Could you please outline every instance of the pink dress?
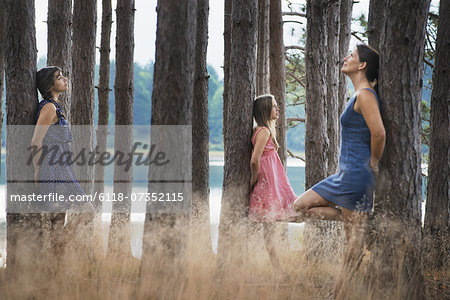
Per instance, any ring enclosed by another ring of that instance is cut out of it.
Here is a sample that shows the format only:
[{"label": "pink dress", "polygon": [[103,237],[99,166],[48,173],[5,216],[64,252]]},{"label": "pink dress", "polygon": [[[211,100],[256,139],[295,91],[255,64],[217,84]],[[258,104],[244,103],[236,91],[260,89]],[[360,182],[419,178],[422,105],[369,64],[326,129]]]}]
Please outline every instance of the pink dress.
[{"label": "pink dress", "polygon": [[[270,222],[278,220],[283,220],[296,215],[293,206],[296,196],[290,184],[274,144],[270,137],[261,156],[260,163],[260,167],[258,176],[258,180],[250,196],[249,220],[257,222]],[[255,132],[252,139],[252,143],[254,147],[256,135],[263,127],[259,127]]]}]

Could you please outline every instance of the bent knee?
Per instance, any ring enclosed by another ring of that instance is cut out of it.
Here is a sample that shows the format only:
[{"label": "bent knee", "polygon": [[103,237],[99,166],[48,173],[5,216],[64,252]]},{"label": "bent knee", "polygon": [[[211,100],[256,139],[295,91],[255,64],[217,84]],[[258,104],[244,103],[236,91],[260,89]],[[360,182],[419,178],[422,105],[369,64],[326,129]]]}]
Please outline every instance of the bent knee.
[{"label": "bent knee", "polygon": [[328,206],[330,203],[326,200],[316,192],[311,189],[310,189],[305,192],[298,198],[296,200],[294,203],[294,209],[298,212],[306,212],[310,209],[314,207],[321,206]]}]

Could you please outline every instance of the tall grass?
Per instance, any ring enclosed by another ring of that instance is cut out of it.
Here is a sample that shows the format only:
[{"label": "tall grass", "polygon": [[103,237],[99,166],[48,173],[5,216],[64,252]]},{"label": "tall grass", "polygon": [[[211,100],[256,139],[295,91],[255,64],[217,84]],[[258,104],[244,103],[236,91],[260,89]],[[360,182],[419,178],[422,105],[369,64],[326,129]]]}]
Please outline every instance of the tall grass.
[{"label": "tall grass", "polygon": [[[192,224],[184,254],[180,254],[175,260],[162,251],[156,251],[152,254],[159,267],[141,271],[141,260],[129,255],[105,256],[103,251],[93,251],[102,241],[92,241],[92,227],[78,225],[72,234],[60,228],[46,228],[55,237],[57,230],[62,230],[65,250],[55,251],[54,242],[45,243],[39,255],[20,256],[20,271],[9,271],[3,266],[0,270],[0,299],[166,299],[332,299],[332,290],[341,269],[342,253],[331,249],[325,254],[326,259],[306,257],[304,250],[290,250],[280,235],[273,236],[278,247],[278,254],[288,276],[275,275],[268,254],[265,248],[260,229],[243,232],[240,238],[245,239],[246,248],[242,255],[241,265],[224,277],[217,274],[217,256],[202,240],[205,235],[196,225]],[[345,286],[346,291],[344,299],[375,299],[369,292],[365,279],[370,252],[362,248],[362,262],[351,279]],[[24,245],[27,245],[27,233],[23,231]],[[144,279],[139,276],[144,271],[148,276]],[[103,228],[103,235],[107,237],[106,228]],[[337,241],[328,241],[335,246]]]}]

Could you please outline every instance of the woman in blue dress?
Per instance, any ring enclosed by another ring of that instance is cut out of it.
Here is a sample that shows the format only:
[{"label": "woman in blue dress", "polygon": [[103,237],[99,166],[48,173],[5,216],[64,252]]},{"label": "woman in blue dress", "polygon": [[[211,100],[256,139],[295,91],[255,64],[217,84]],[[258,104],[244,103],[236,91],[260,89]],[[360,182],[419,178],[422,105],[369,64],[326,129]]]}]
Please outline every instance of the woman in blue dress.
[{"label": "woman in blue dress", "polygon": [[73,167],[70,144],[73,138],[58,99],[60,93],[67,91],[68,87],[68,79],[64,77],[59,67],[47,67],[39,70],[36,77],[37,87],[43,98],[38,107],[36,119],[37,121],[31,144],[38,151],[33,151],[34,179],[41,195],[55,195],[63,197],[62,201],[45,201],[40,203],[39,211],[50,213],[52,223],[65,218],[65,213],[67,209],[77,213],[83,213],[84,217],[89,220],[93,217],[94,211],[92,204],[86,201],[86,197],[82,203],[80,195],[86,195],[76,178]]},{"label": "woman in blue dress", "polygon": [[327,220],[343,221],[348,241],[353,228],[360,223],[365,214],[371,212],[373,207],[373,192],[375,184],[375,179],[378,172],[378,163],[384,150],[385,140],[385,130],[380,113],[380,104],[376,91],[376,82],[378,78],[378,53],[372,48],[364,44],[359,44],[344,60],[341,71],[350,78],[355,89],[355,95],[348,101],[344,111],[340,118],[341,132],[341,143],[338,173],[327,178],[318,183],[299,197],[294,203],[294,209],[303,216]]}]

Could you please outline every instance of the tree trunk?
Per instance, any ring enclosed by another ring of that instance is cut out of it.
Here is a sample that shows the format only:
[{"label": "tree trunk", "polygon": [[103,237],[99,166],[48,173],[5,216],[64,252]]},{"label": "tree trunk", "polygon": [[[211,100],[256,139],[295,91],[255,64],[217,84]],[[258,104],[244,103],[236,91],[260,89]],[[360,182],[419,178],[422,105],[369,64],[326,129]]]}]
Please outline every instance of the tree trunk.
[{"label": "tree trunk", "polygon": [[306,161],[305,174],[305,190],[307,190],[327,176],[327,154],[329,147],[329,142],[327,136],[327,118],[326,114],[327,92],[327,87],[325,82],[327,61],[326,48],[327,41],[326,30],[326,1],[313,1],[309,0],[307,3],[307,33],[305,51],[306,85],[306,111],[305,157]]},{"label": "tree trunk", "polygon": [[256,94],[259,95],[269,93],[270,89],[269,82],[269,42],[270,38],[269,33],[269,0],[258,0],[258,30],[257,37],[258,35],[257,46],[257,66],[256,89]]},{"label": "tree trunk", "polygon": [[376,217],[374,243],[368,269],[370,284],[376,298],[382,295],[394,295],[401,299],[423,299],[424,286],[421,265],[421,197],[422,193],[421,176],[421,121],[420,112],[425,30],[429,1],[416,2],[414,6],[408,1],[390,1],[386,6],[380,45],[380,84],[381,112],[386,130],[386,146],[380,164],[380,172],[377,179],[375,209]]},{"label": "tree trunk", "polygon": [[[117,21],[116,46],[116,61],[115,65],[116,69],[115,86],[115,115],[114,148],[115,152],[132,153],[133,143],[133,103],[134,85],[133,81],[134,61],[134,19],[135,5],[134,0],[118,0],[116,9]],[[130,229],[131,198],[133,182],[133,163],[130,167],[115,160],[114,169],[114,184],[113,191],[114,195],[123,195],[123,201],[113,202],[113,213],[111,219],[111,224],[109,233],[108,254],[117,257],[131,257]]]},{"label": "tree trunk", "polygon": [[[196,27],[196,17],[197,5],[196,1],[184,1],[180,3],[175,1],[159,0],[157,8],[156,58],[154,68],[154,79],[152,99],[152,127],[151,140],[153,144],[156,136],[155,125],[180,125],[176,128],[191,128],[192,122],[192,110],[194,91],[194,86]],[[143,298],[168,298],[176,298],[182,290],[186,277],[186,250],[189,216],[186,212],[168,213],[164,212],[160,213],[155,212],[148,201],[144,231],[143,250],[140,279],[140,291]],[[193,150],[191,143],[186,143],[190,135],[183,134],[182,139],[171,146],[176,148],[178,153],[189,153]],[[190,168],[182,166],[183,176],[182,181],[185,186],[189,185],[191,174]],[[155,178],[150,165],[149,172],[149,193],[154,192],[153,188],[155,183],[150,180]],[[190,159],[186,164],[190,165],[193,161]],[[168,178],[173,181],[179,178]]]},{"label": "tree trunk", "polygon": [[[352,8],[353,4],[353,0],[342,0],[340,7],[340,21],[339,44],[339,64],[338,68],[339,76],[338,108],[338,117],[343,113],[346,103],[348,99],[348,90],[347,79],[346,75],[339,71],[342,67],[344,58],[348,55],[349,50],[349,46],[351,35]],[[338,144],[340,144],[340,133],[338,136]]]},{"label": "tree trunk", "polygon": [[[338,116],[340,117],[344,110],[348,97],[348,91],[347,76],[340,71],[342,67],[344,58],[348,55],[351,35],[352,8],[353,4],[353,0],[343,0],[340,4],[340,14],[339,21],[340,25],[339,38],[339,61],[337,69],[339,74],[338,100]],[[338,243],[333,245],[338,246],[341,251],[344,244],[344,237],[342,233],[344,232],[343,224],[341,224],[334,222],[333,225],[334,226],[335,234],[340,235],[341,240],[335,239]],[[338,117],[338,128],[337,143],[340,150],[341,137],[340,134],[340,122]],[[344,263],[341,267],[341,271],[345,271],[347,267],[352,267],[348,262],[346,266]],[[352,251],[346,244],[347,252]],[[339,280],[338,276],[337,280]]]},{"label": "tree trunk", "polygon": [[[63,76],[70,77],[72,72],[72,0],[66,0],[62,1],[54,0],[48,0],[47,31],[47,66],[57,66],[61,68]],[[50,249],[52,258],[51,263],[60,260],[63,256],[62,252],[58,251],[64,243],[62,239],[65,217],[65,213],[61,213],[57,221],[51,221],[47,218],[49,222],[48,230],[43,230],[44,240],[50,241]],[[65,92],[60,94],[58,99],[64,112],[66,118],[70,123],[71,89],[71,80],[68,80],[69,89]]]},{"label": "tree trunk", "polygon": [[[37,54],[35,32],[35,2],[28,0],[4,0],[5,25],[6,47],[5,55],[7,130],[7,150],[6,154],[7,166],[7,199],[10,199],[11,195],[29,195],[37,192],[34,187],[33,180],[34,169],[32,165],[25,165],[25,169],[15,167],[15,162],[26,161],[30,155],[29,148],[33,131],[25,129],[23,125],[34,125],[38,102],[35,78],[36,74],[36,64]],[[33,293],[25,287],[40,283],[39,260],[27,259],[31,257],[40,257],[42,248],[41,229],[41,218],[39,213],[29,213],[26,209],[27,204],[19,206],[7,200],[7,262],[8,278],[15,278],[20,275],[20,288],[22,298],[30,297]],[[15,287],[13,279],[11,289],[19,289],[19,285]],[[25,286],[23,282],[29,283]]]},{"label": "tree trunk", "polygon": [[[309,189],[315,184],[336,171],[338,153],[337,134],[337,108],[338,78],[337,69],[339,33],[335,30],[339,29],[339,3],[328,4],[327,1],[307,1],[307,32],[305,52],[306,84],[306,116],[305,153],[306,157],[305,180],[305,190]],[[304,234],[304,242],[306,246],[305,257],[312,262],[323,261],[331,250],[338,254],[343,250],[339,248],[341,242],[340,238],[341,226],[335,222],[312,220],[308,220],[305,225]]]},{"label": "tree trunk", "polygon": [[209,77],[207,69],[208,24],[209,10],[209,0],[197,0],[197,18],[196,37],[195,60],[195,75],[192,117],[192,181],[193,201],[192,206],[193,210],[191,223],[194,225],[193,229],[197,234],[196,238],[201,246],[201,251],[206,254],[212,254],[210,224],[209,193],[209,138],[208,115],[208,81]]},{"label": "tree trunk", "polygon": [[[2,136],[3,132],[2,131],[4,118],[3,113],[3,99],[5,68],[5,47],[0,47],[0,108],[1,106],[0,113],[0,142],[1,144]],[[5,4],[5,0],[0,0],[0,40],[5,42],[6,38],[6,29],[5,24],[6,26],[5,19],[6,15],[5,14],[6,9]],[[0,165],[1,163],[1,152],[2,148],[0,145]],[[1,169],[0,171],[0,177],[1,175]]]},{"label": "tree trunk", "polygon": [[224,149],[226,148],[226,144],[227,138],[226,131],[228,120],[228,114],[229,92],[230,70],[231,38],[231,24],[232,4],[232,0],[224,0],[224,74],[223,97],[223,139]]},{"label": "tree trunk", "polygon": [[338,106],[339,100],[338,96],[339,88],[339,75],[340,71],[339,54],[340,6],[339,2],[331,3],[327,8],[327,21],[326,25],[327,37],[327,69],[326,73],[327,95],[326,105],[327,125],[327,133],[329,144],[327,154],[327,175],[329,176],[336,173],[338,165],[339,149],[339,123]]},{"label": "tree trunk", "polygon": [[449,177],[450,171],[450,138],[449,134],[450,130],[450,75],[448,63],[450,59],[450,32],[448,29],[450,25],[450,1],[446,0],[441,0],[439,10],[439,19],[436,43],[435,64],[432,81],[433,85],[431,100],[431,116],[430,125],[431,133],[429,155],[427,197],[426,202],[424,253],[424,266],[433,270],[438,269],[447,270],[450,263],[449,258],[450,248],[450,218],[449,214],[450,208],[450,181]]},{"label": "tree trunk", "polygon": [[[109,92],[111,91],[109,83],[110,79],[110,42],[112,19],[112,9],[111,0],[102,0],[102,15],[100,55],[99,78],[99,84],[96,86],[98,95],[98,124],[96,134],[96,150],[100,153],[106,153],[108,131],[109,115]],[[103,257],[104,253],[102,226],[102,202],[97,198],[95,198],[93,204],[97,213],[94,222],[94,249],[96,257]],[[100,195],[104,193],[104,187],[105,167],[97,162],[94,166],[94,195]]]},{"label": "tree trunk", "polygon": [[219,230],[218,256],[219,260],[219,274],[225,274],[226,279],[242,267],[242,262],[245,261],[244,254],[246,229],[244,224],[248,209],[250,172],[249,167],[251,155],[252,116],[253,102],[255,95],[256,57],[255,46],[257,42],[257,14],[258,10],[257,0],[234,0],[232,6],[232,30],[230,64],[230,81],[227,128],[225,130],[226,136],[231,138],[227,140],[225,151],[224,175],[222,201]]},{"label": "tree trunk", "polygon": [[270,58],[270,91],[274,96],[277,101],[278,106],[280,110],[277,122],[277,140],[279,145],[278,154],[283,165],[286,169],[287,152],[286,137],[287,133],[286,116],[286,83],[285,60],[283,36],[283,25],[281,4],[281,0],[270,0]]},{"label": "tree trunk", "polygon": [[[61,68],[64,75],[72,76],[72,0],[48,0],[48,9],[47,26],[48,30],[47,39],[47,66],[57,66]],[[66,119],[70,122],[71,93],[71,80],[68,81],[69,88],[66,92],[61,94],[58,99],[60,102],[65,114]]]},{"label": "tree trunk", "polygon": [[[269,25],[269,52],[270,74],[269,78],[270,82],[270,93],[273,94],[277,102],[279,109],[279,117],[276,124],[277,136],[277,141],[279,145],[278,151],[277,151],[284,168],[286,169],[287,165],[287,143],[286,102],[286,76],[285,65],[286,63],[284,50],[282,8],[281,1],[279,0],[270,0]],[[279,239],[281,242],[279,246],[284,247],[289,247],[287,223],[277,223],[275,233],[279,235],[273,239],[275,240]]]},{"label": "tree trunk", "polygon": [[384,0],[370,0],[369,7],[368,21],[367,25],[368,41],[370,46],[377,50],[380,50],[381,34],[383,27],[382,28],[384,20],[386,1]]},{"label": "tree trunk", "polygon": [[[94,109],[94,90],[96,39],[97,0],[74,0],[73,17],[73,31],[72,40],[73,44],[72,53],[72,90],[71,113],[71,121],[72,125],[85,125],[83,126],[71,126],[74,138],[72,144],[72,150],[75,156],[83,150],[86,154],[93,150],[93,131]],[[93,168],[86,163],[79,165],[75,164],[75,171],[78,179],[86,194],[92,194],[93,190]]]},{"label": "tree trunk", "polygon": [[[112,9],[111,0],[102,0],[102,18],[100,55],[99,78],[99,84],[97,88],[98,94],[98,116],[97,139],[96,148],[97,146],[100,153],[104,153],[106,151],[109,117],[109,96],[110,88],[109,84],[110,78],[110,42],[112,19]],[[104,192],[104,185],[105,167],[101,164],[95,164],[94,171],[95,176],[94,189],[95,193],[99,194]],[[98,213],[102,211],[102,202],[97,199],[95,199],[94,205]]]}]

